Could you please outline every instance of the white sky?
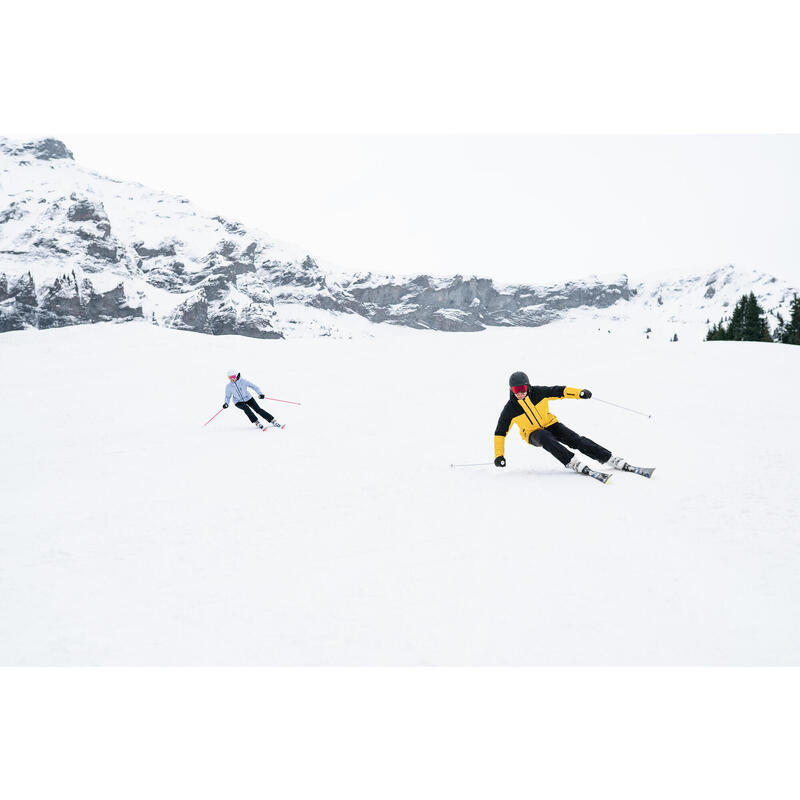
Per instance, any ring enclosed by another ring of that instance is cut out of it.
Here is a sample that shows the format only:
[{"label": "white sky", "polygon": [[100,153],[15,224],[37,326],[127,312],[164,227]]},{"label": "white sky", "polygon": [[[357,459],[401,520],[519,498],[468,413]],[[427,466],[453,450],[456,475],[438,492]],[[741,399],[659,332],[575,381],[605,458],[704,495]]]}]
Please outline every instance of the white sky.
[{"label": "white sky", "polygon": [[511,281],[543,281],[625,271],[634,279],[656,271],[708,270],[727,263],[800,279],[800,136],[590,136],[499,135],[379,136],[311,135],[64,135],[79,162],[112,177],[132,180],[187,197],[209,211],[256,226],[276,238],[300,244],[316,257],[350,271],[384,271],[402,274],[473,274]]}]

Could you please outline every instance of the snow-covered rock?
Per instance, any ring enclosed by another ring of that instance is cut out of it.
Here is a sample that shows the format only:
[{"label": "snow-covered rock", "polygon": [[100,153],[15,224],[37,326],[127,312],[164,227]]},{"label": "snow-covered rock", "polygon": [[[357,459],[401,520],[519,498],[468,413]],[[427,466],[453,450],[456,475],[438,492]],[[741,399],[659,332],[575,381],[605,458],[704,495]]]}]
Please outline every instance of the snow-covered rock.
[{"label": "snow-covered rock", "polygon": [[[743,291],[758,289],[775,322],[797,288],[762,273],[741,273],[730,266],[692,277],[677,276],[631,286],[626,275],[546,285],[499,285],[487,278],[459,275],[402,277],[376,273],[349,275],[325,271],[309,253],[222,217],[208,215],[184,198],[148,189],[140,184],[113,180],[79,166],[65,144],[52,138],[18,143],[0,137],[0,332],[31,327],[51,327],[98,321],[125,321],[142,318],[159,325],[212,334],[239,334],[263,338],[305,335],[348,335],[364,321],[447,331],[479,331],[491,326],[539,326],[586,311],[619,320],[652,318],[654,324],[717,322]],[[316,310],[312,315],[296,313],[299,307]]]}]

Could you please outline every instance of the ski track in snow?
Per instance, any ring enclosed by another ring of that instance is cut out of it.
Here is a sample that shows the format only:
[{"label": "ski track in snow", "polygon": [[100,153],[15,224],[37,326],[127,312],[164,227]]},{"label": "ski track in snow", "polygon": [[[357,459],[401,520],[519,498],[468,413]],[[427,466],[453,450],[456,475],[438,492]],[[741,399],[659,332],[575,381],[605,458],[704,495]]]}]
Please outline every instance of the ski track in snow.
[{"label": "ski track in snow", "polygon": [[[7,333],[0,338],[4,431],[0,552],[0,664],[15,665],[769,665],[800,663],[800,546],[796,462],[800,441],[796,418],[800,348],[758,343],[646,342],[566,321],[539,328],[452,334],[376,328],[374,338],[273,340],[207,336],[130,323]],[[550,408],[562,422],[638,465],[658,467],[653,480],[617,472],[607,486],[565,470],[543,450],[526,446],[514,427],[507,440],[508,467],[449,468],[449,464],[491,460],[494,425],[507,395],[507,375],[525,369],[535,383],[589,387],[598,397],[655,414],[654,421],[591,401],[555,400]],[[222,405],[226,370],[232,364],[271,396],[303,401],[302,407],[261,401],[288,428],[260,434],[235,407],[202,425]]]}]

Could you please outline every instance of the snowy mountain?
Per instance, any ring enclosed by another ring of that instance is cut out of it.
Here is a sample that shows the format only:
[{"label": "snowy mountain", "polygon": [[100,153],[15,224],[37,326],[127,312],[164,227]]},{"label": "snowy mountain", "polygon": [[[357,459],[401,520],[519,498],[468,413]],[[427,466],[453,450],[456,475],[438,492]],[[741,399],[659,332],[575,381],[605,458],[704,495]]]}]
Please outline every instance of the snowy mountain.
[{"label": "snowy mountain", "polygon": [[744,270],[728,265],[699,275],[685,276],[670,274],[653,276],[631,288],[631,298],[604,309],[573,309],[565,315],[565,319],[586,329],[627,337],[667,341],[677,335],[678,340],[703,341],[710,325],[723,319],[727,320],[741,296],[752,291],[766,312],[770,330],[776,326],[779,312],[786,320],[790,315],[790,302],[800,283],[792,284],[756,270]]},{"label": "snowy mountain", "polygon": [[754,290],[770,310],[786,309],[795,287],[762,273],[742,273],[729,266],[705,274],[630,285],[627,275],[604,279],[598,277],[547,286],[495,284],[491,279],[464,276],[407,278],[375,273],[350,275],[324,270],[308,252],[218,216],[209,216],[185,199],[105,177],[79,166],[64,143],[52,138],[18,143],[0,137],[0,331],[57,327],[87,322],[145,320],[167,327],[213,334],[238,334],[267,339],[303,335],[350,335],[380,321],[413,328],[452,331],[477,331],[494,326],[538,326],[589,311],[605,325],[622,320],[645,322],[647,328],[691,326],[693,336],[705,331],[705,320],[718,321],[745,291]]}]

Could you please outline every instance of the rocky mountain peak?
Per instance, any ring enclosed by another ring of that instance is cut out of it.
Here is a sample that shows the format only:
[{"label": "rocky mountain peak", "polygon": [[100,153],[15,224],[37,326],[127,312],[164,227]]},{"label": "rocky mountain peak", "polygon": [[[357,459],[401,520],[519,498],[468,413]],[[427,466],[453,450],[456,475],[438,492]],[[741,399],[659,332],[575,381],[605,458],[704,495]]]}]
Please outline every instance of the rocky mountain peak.
[{"label": "rocky mountain peak", "polygon": [[62,141],[52,138],[44,138],[22,143],[13,144],[4,138],[0,138],[0,151],[12,156],[21,157],[29,156],[39,160],[69,159],[74,160],[73,154]]}]

